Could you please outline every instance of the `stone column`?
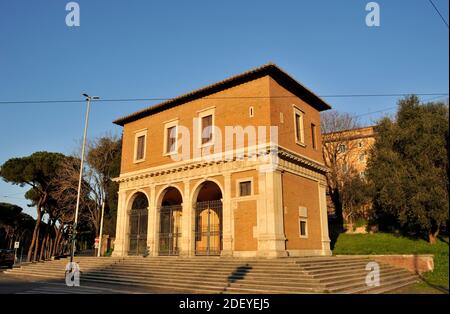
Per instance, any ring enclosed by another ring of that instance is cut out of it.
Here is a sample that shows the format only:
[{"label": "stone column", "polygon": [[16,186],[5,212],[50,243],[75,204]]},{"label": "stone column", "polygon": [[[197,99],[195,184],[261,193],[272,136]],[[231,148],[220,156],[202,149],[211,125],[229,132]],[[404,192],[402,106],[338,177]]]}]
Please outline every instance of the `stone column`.
[{"label": "stone column", "polygon": [[184,187],[182,208],[181,235],[181,239],[180,256],[190,256],[194,255],[194,250],[193,252],[192,245],[193,241],[192,239],[194,230],[193,219],[193,210],[191,198],[190,187],[190,181],[186,179],[183,183]]},{"label": "stone column", "polygon": [[157,243],[158,239],[157,235],[158,229],[156,223],[158,210],[157,209],[155,190],[155,185],[150,185],[150,195],[148,211],[148,221],[147,242],[147,246],[149,249],[149,256],[157,256],[158,252]]},{"label": "stone column", "polygon": [[328,216],[326,200],[326,184],[323,182],[318,182],[319,201],[321,230],[322,253],[322,255],[331,256],[332,253],[330,249],[330,242],[328,224]]},{"label": "stone column", "polygon": [[127,220],[128,222],[127,215],[126,192],[119,190],[118,195],[117,221],[116,226],[116,237],[114,243],[114,250],[112,254],[114,256],[122,257],[127,255],[126,249],[127,247],[126,243],[127,239],[126,231],[127,227]]},{"label": "stone column", "polygon": [[285,247],[285,240],[286,240],[283,229],[283,217],[282,194],[282,183],[281,172],[277,170],[272,171],[270,170],[265,172],[260,171],[259,176],[259,192],[261,196],[258,200],[257,211],[258,248],[257,256],[266,257],[273,257],[288,256]]},{"label": "stone column", "polygon": [[222,236],[223,242],[223,246],[221,254],[223,256],[233,256],[233,220],[231,198],[231,173],[224,173],[224,194],[222,197],[222,226],[223,238]]}]

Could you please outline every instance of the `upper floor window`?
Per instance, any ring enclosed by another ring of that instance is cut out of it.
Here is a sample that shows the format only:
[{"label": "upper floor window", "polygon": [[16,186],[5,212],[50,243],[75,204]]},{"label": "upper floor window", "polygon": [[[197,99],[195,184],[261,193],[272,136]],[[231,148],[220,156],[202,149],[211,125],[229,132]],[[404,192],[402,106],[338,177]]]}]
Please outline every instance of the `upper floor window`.
[{"label": "upper floor window", "polygon": [[207,115],[209,116],[202,117],[201,123],[202,125],[202,144],[204,144],[208,143],[212,141],[212,115]]},{"label": "upper floor window", "polygon": [[176,120],[172,121],[165,124],[164,143],[164,155],[173,154],[177,152],[177,143],[178,131],[177,133],[178,121]]},{"label": "upper floor window", "polygon": [[295,107],[294,108],[294,117],[295,135],[296,143],[299,144],[304,145],[304,130],[303,115],[304,115],[302,111]]},{"label": "upper floor window", "polygon": [[316,130],[316,125],[312,123],[311,126],[312,145],[313,149],[317,149],[317,145]]},{"label": "upper floor window", "polygon": [[213,144],[214,138],[214,124],[215,126],[214,117],[214,108],[209,108],[211,109],[205,109],[199,112],[199,123],[200,135],[199,140],[200,146],[204,146],[208,145]]},{"label": "upper floor window", "polygon": [[146,146],[146,138],[147,130],[143,130],[135,133],[134,158],[134,162],[139,162],[145,160]]}]

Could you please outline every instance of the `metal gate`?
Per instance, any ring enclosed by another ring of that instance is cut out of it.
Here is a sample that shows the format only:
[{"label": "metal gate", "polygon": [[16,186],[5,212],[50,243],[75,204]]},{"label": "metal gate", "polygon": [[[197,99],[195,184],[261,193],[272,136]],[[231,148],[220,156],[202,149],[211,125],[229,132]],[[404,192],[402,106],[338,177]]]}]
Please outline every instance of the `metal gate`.
[{"label": "metal gate", "polygon": [[129,239],[129,246],[128,255],[142,255],[146,253],[147,245],[147,233],[148,217],[148,213],[147,209],[133,209],[129,211],[130,226]]},{"label": "metal gate", "polygon": [[160,214],[160,221],[159,244],[159,255],[179,255],[179,241],[181,237],[181,225],[182,205],[172,205],[170,206],[161,206],[159,210]]},{"label": "metal gate", "polygon": [[196,222],[195,237],[195,255],[220,255],[222,248],[222,200],[215,200],[213,201],[196,202],[195,211]]}]

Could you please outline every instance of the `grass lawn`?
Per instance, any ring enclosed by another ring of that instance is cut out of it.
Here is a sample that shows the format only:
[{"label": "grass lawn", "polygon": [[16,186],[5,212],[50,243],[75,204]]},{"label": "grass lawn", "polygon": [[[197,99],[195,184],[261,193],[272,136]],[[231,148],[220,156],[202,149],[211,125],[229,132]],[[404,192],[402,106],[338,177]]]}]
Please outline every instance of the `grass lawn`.
[{"label": "grass lawn", "polygon": [[448,293],[449,289],[449,237],[441,237],[437,240],[436,244],[432,245],[425,241],[420,239],[411,239],[406,237],[383,233],[376,233],[374,234],[340,234],[336,242],[333,251],[333,255],[344,254],[434,254],[434,271],[423,274],[423,280],[414,286],[398,291],[400,293]]}]

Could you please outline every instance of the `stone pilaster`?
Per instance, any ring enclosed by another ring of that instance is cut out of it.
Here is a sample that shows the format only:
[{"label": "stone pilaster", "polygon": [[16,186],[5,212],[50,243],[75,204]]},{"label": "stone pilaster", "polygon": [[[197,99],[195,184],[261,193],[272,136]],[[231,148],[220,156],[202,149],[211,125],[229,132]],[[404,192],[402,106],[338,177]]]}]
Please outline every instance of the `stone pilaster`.
[{"label": "stone pilaster", "polygon": [[147,242],[147,246],[149,249],[149,256],[158,256],[158,232],[157,217],[158,213],[156,201],[155,185],[150,185],[150,195],[148,211],[148,221]]},{"label": "stone pilaster", "polygon": [[223,246],[221,254],[223,256],[233,256],[233,220],[231,198],[231,173],[224,173],[224,194],[222,197],[222,218]]},{"label": "stone pilaster", "polygon": [[192,240],[193,234],[193,209],[190,192],[190,181],[185,179],[184,183],[184,190],[183,195],[181,229],[181,239],[180,256],[190,256],[194,255],[194,251],[192,248],[193,238]]},{"label": "stone pilaster", "polygon": [[277,170],[273,171],[269,171],[264,172],[260,170],[259,177],[259,190],[260,198],[258,199],[257,212],[258,247],[258,256],[265,257],[274,257],[287,256],[285,244],[285,238],[283,226],[282,188],[281,172]]},{"label": "stone pilaster", "polygon": [[117,221],[116,230],[116,236],[114,244],[114,250],[112,255],[121,257],[127,255],[126,249],[127,249],[126,241],[127,241],[126,229],[127,225],[127,215],[126,192],[119,190],[118,195]]},{"label": "stone pilaster", "polygon": [[330,256],[332,253],[330,249],[330,242],[328,224],[328,217],[326,199],[326,185],[320,181],[318,184],[318,188],[320,208],[320,217],[321,231],[322,251],[322,255]]}]

